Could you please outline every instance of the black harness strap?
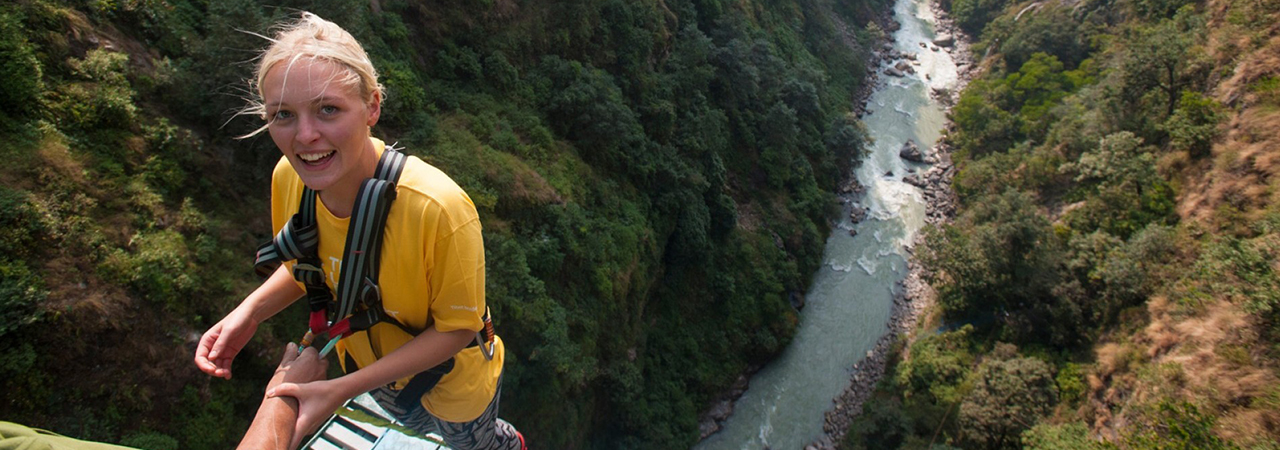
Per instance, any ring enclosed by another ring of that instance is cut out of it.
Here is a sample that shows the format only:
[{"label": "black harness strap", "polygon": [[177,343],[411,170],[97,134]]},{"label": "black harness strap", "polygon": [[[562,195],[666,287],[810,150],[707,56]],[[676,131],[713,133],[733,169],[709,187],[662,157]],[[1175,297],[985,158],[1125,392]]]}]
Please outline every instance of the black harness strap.
[{"label": "black harness strap", "polygon": [[[306,286],[306,296],[311,312],[309,327],[316,334],[329,333],[331,339],[337,339],[358,331],[365,331],[382,322],[392,323],[413,337],[418,334],[385,313],[378,283],[380,260],[387,218],[396,195],[396,185],[407,161],[406,155],[388,147],[380,157],[374,177],[363,181],[357,195],[348,229],[338,281],[336,299],[326,284],[318,253],[319,235],[315,217],[317,192],[304,187],[299,209],[271,240],[259,247],[255,260],[255,271],[262,277],[270,276],[283,261],[296,260],[292,276]],[[397,397],[396,403],[407,410],[454,368],[454,357],[413,377]],[[349,352],[343,360],[343,367],[347,374],[359,369]],[[372,346],[374,341],[370,338],[370,345],[376,357],[382,357]],[[467,347],[480,345],[479,337]]]}]

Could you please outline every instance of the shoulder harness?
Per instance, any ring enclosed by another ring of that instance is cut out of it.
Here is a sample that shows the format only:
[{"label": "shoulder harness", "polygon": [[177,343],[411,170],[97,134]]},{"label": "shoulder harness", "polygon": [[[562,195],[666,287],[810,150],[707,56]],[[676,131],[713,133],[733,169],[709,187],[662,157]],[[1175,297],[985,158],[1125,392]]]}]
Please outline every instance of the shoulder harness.
[{"label": "shoulder harness", "polygon": [[[264,278],[268,277],[285,261],[296,261],[292,274],[304,286],[310,311],[308,336],[327,334],[330,339],[344,338],[356,332],[368,330],[378,323],[390,323],[412,336],[419,334],[388,315],[383,308],[381,291],[377,282],[386,221],[396,194],[396,184],[408,159],[406,155],[388,146],[380,157],[375,176],[364,180],[358,191],[347,233],[338,282],[336,298],[327,286],[318,253],[319,233],[316,217],[317,192],[304,186],[299,209],[273,238],[259,247],[254,263],[255,273]],[[396,403],[406,410],[453,369],[454,361],[452,357],[439,365],[415,375],[397,396]],[[488,308],[482,319],[485,325],[468,347],[479,346],[486,359],[492,360],[494,348],[494,334]],[[351,373],[359,368],[349,353],[343,363],[344,370]]]}]

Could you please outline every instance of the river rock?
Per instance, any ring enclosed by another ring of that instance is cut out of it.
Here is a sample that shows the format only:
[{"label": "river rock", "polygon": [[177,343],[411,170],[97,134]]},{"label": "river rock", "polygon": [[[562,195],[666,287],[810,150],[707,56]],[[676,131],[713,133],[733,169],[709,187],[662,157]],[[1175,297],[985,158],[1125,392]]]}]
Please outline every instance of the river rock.
[{"label": "river rock", "polygon": [[885,70],[886,74],[891,76],[898,77],[903,77],[906,75],[902,71],[894,67],[890,67]]},{"label": "river rock", "polygon": [[839,192],[842,194],[861,194],[865,191],[865,187],[863,187],[855,177],[851,177],[840,187]]},{"label": "river rock", "polygon": [[951,47],[954,43],[954,36],[950,34],[941,34],[933,39],[932,43],[941,47]]},{"label": "river rock", "polygon": [[894,68],[903,71],[907,70],[911,67],[909,63],[905,61],[898,61],[894,66]]},{"label": "river rock", "polygon": [[926,181],[916,174],[912,174],[907,176],[903,178],[903,181],[908,184],[921,188],[923,188],[927,185]]},{"label": "river rock", "polygon": [[733,402],[728,399],[724,399],[713,406],[708,415],[716,421],[721,421],[727,419],[732,413],[733,409]]},{"label": "river rock", "polygon": [[890,19],[888,24],[886,30],[890,32],[895,32],[901,28],[901,23],[894,19]]},{"label": "river rock", "polygon": [[899,155],[902,159],[918,163],[924,163],[924,156],[917,145],[912,139],[908,139],[900,149]]},{"label": "river rock", "polygon": [[855,224],[862,222],[867,217],[868,213],[866,209],[860,206],[855,205],[851,208],[850,217],[851,221]]},{"label": "river rock", "polygon": [[721,427],[718,422],[714,421],[704,421],[699,424],[699,440],[705,439],[715,433],[719,431]]},{"label": "river rock", "polygon": [[789,300],[792,307],[797,310],[802,310],[805,305],[805,299],[804,295],[795,291],[789,292]]}]

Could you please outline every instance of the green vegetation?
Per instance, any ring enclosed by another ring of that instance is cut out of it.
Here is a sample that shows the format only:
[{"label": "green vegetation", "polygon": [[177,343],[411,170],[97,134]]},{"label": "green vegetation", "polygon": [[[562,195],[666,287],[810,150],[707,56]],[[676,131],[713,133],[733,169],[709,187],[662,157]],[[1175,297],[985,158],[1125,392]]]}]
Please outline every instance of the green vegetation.
[{"label": "green vegetation", "polygon": [[[1280,416],[1272,388],[1279,373],[1278,258],[1274,166],[1260,159],[1275,158],[1274,141],[1253,130],[1238,137],[1223,132],[1226,123],[1274,130],[1276,79],[1265,71],[1226,82],[1248,60],[1273,49],[1259,40],[1274,19],[1243,20],[1243,14],[1275,18],[1280,9],[1243,2],[1215,3],[1228,12],[1213,13],[1198,2],[1132,0],[1117,2],[949,2],[953,18],[976,36],[975,49],[988,53],[984,72],[969,84],[950,113],[955,126],[946,136],[960,170],[953,182],[962,206],[953,222],[930,232],[921,258],[937,291],[941,328],[919,330],[850,431],[841,448],[1103,449],[1272,448],[1279,437],[1269,421]],[[1215,93],[1226,87],[1241,92],[1231,99]]]},{"label": "green vegetation", "polygon": [[867,24],[884,2],[679,0],[666,2],[576,1],[422,3],[397,0],[274,3],[191,0],[98,1],[22,0],[0,6],[0,153],[8,162],[0,171],[0,336],[0,389],[25,394],[0,400],[1,416],[72,435],[154,448],[224,449],[242,433],[283,341],[298,338],[305,322],[295,309],[264,325],[237,361],[235,380],[209,380],[191,367],[192,340],[254,288],[247,255],[270,233],[264,195],[278,153],[268,139],[233,140],[260,125],[250,117],[232,118],[262,39],[254,35],[306,8],[345,27],[366,46],[390,94],[375,134],[444,169],[471,194],[485,223],[488,297],[509,350],[503,414],[544,448],[678,448],[694,441],[697,413],[748,366],[768,360],[789,342],[798,318],[786,299],[804,289],[818,264],[836,186],[863,149],[861,125],[848,115],[852,94],[860,89],[872,34],[843,24]]}]

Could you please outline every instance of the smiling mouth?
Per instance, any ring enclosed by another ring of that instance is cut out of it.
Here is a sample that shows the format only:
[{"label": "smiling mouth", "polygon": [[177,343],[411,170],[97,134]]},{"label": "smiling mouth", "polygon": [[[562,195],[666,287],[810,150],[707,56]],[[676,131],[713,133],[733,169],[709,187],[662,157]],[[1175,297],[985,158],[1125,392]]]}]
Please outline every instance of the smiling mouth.
[{"label": "smiling mouth", "polygon": [[318,165],[322,164],[332,157],[337,152],[333,151],[321,153],[303,153],[297,154],[297,157],[307,165]]}]

